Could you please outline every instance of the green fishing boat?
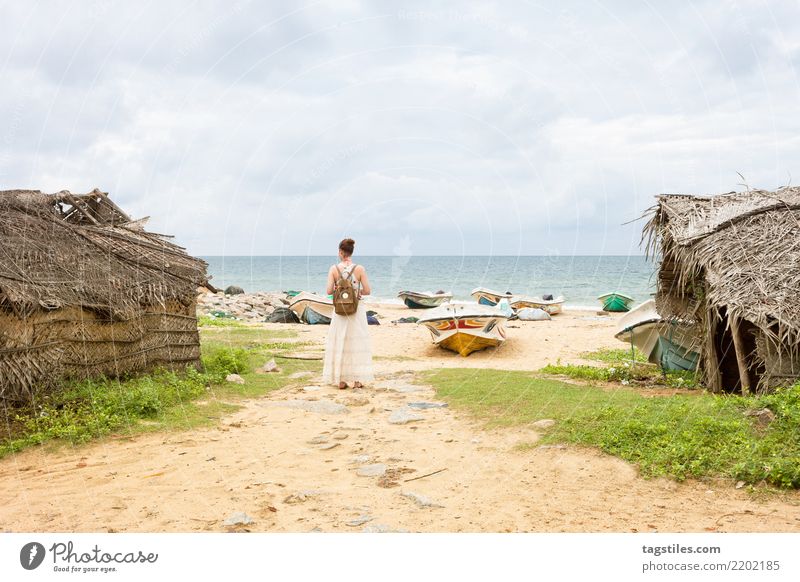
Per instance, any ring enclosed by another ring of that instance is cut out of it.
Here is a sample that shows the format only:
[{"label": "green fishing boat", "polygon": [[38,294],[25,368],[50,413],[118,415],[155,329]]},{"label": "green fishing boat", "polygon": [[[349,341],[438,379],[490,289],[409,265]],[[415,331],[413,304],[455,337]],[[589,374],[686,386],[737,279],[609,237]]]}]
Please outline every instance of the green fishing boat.
[{"label": "green fishing boat", "polygon": [[626,312],[630,310],[630,307],[634,300],[633,298],[617,292],[611,292],[598,296],[598,300],[601,302],[603,311],[614,312]]}]

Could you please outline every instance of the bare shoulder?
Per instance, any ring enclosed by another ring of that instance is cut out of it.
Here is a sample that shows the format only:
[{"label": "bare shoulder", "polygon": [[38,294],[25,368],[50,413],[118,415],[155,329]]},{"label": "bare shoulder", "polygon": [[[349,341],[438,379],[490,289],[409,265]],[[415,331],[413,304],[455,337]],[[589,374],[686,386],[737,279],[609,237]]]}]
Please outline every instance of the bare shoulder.
[{"label": "bare shoulder", "polygon": [[361,275],[365,274],[366,270],[364,266],[360,264],[357,264],[354,270],[354,274]]}]

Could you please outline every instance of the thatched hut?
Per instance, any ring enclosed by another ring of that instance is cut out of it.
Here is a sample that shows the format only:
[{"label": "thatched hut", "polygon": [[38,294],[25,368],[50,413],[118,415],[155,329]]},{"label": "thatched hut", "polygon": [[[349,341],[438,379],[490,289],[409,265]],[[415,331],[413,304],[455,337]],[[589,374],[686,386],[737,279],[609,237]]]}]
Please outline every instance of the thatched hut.
[{"label": "thatched hut", "polygon": [[800,375],[800,188],[783,188],[773,192],[758,190],[707,197],[680,195],[660,195],[645,230],[649,256],[659,259],[656,304],[661,316],[693,326],[700,353],[699,371],[706,386],[713,391],[763,392],[780,385],[795,382]]},{"label": "thatched hut", "polygon": [[0,386],[0,401],[29,401],[36,393],[56,385],[63,378],[86,378],[100,375],[117,376],[149,371],[155,367],[178,368],[199,364],[199,340],[195,310],[196,288],[206,280],[206,264],[169,241],[169,237],[144,231],[145,219],[133,221],[100,190],[79,196],[66,191],[48,195],[37,191],[0,191]]}]

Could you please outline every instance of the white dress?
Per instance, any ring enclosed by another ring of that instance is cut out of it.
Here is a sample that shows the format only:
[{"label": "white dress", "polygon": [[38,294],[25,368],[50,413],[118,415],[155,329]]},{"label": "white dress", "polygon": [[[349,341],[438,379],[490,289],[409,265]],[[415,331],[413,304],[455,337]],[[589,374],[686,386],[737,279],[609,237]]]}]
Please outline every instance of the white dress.
[{"label": "white dress", "polygon": [[[356,313],[351,315],[341,315],[333,313],[327,337],[323,370],[323,382],[330,384],[337,385],[342,382],[351,384],[355,382],[365,383],[373,380],[371,344],[365,305],[360,300]],[[344,276],[353,266],[341,270]]]}]

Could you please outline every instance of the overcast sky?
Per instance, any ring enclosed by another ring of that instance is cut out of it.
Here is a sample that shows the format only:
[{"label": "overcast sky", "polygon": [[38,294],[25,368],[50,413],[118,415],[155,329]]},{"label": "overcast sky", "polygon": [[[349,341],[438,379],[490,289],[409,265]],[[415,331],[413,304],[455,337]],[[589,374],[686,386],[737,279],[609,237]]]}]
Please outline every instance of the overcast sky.
[{"label": "overcast sky", "polygon": [[340,238],[352,236],[362,254],[638,254],[641,222],[623,226],[653,204],[654,194],[672,192],[711,194],[741,189],[739,171],[751,186],[771,188],[800,180],[800,84],[800,7],[796,1],[662,2],[416,2],[333,0],[329,2],[231,2],[2,2],[0,23],[0,187],[85,192],[99,186],[135,217],[151,215],[150,230],[172,234],[194,254],[334,254]]}]

